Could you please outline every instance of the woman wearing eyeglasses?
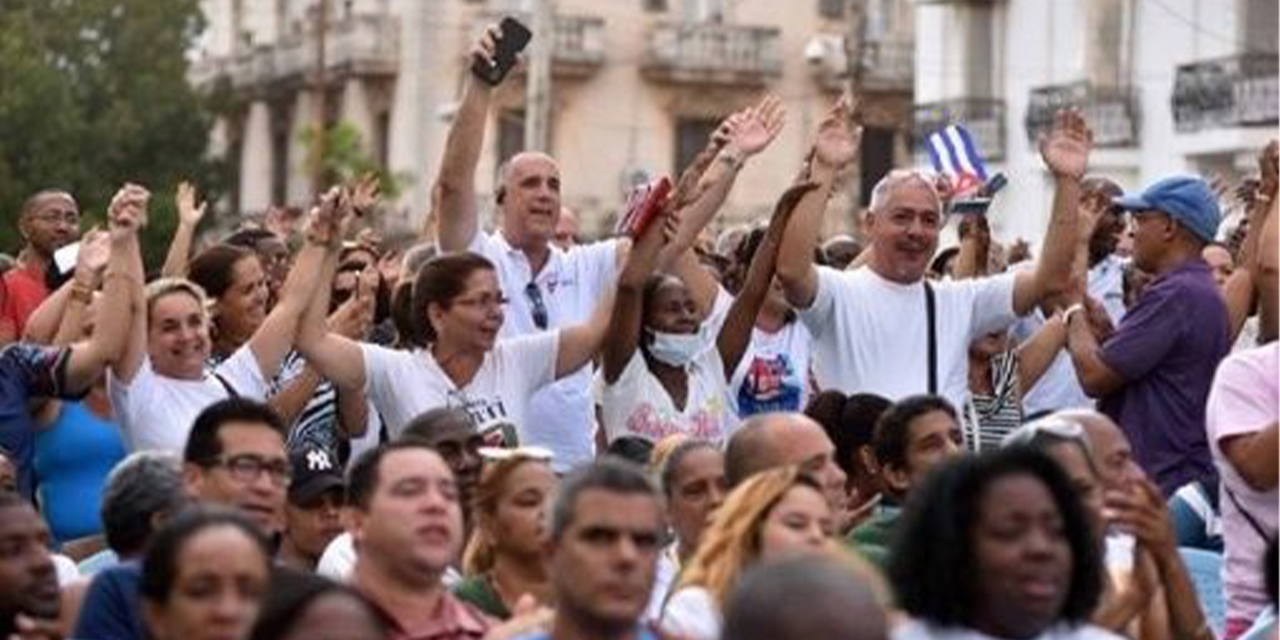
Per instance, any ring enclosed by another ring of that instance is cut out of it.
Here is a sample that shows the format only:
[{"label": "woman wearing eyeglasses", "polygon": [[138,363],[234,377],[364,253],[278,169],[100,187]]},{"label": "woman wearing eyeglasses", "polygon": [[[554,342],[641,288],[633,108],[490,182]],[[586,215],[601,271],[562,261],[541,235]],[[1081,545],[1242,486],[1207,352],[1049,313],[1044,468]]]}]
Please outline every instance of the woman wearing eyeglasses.
[{"label": "woman wearing eyeglasses", "polygon": [[[464,408],[477,424],[509,422],[523,433],[528,400],[532,393],[577,370],[590,361],[603,338],[609,305],[606,299],[586,324],[514,338],[499,338],[507,301],[493,264],[481,255],[465,252],[437,256],[424,264],[415,281],[411,309],[410,341],[416,348],[405,352],[353,340],[324,329],[323,312],[328,308],[329,286],[322,286],[302,324],[298,346],[310,364],[340,387],[363,388],[382,416],[392,437],[397,437],[412,418],[428,410],[444,406]],[[329,283],[337,266],[337,250],[332,250],[319,282]]]},{"label": "woman wearing eyeglasses", "polygon": [[[804,184],[790,188],[781,198],[739,294],[733,301],[713,342],[707,339],[698,318],[698,309],[689,286],[675,275],[654,272],[665,241],[668,218],[654,221],[638,240],[619,275],[618,292],[602,354],[602,427],[609,442],[629,435],[655,442],[678,433],[719,444],[725,442],[736,419],[725,398],[729,380],[750,343],[754,321],[768,294],[781,237],[791,213],[801,197],[815,186]],[[680,260],[694,260],[687,252]]]},{"label": "woman wearing eyeglasses", "polygon": [[464,580],[454,587],[455,595],[493,617],[503,620],[510,618],[517,602],[524,596],[531,596],[540,604],[549,605],[551,587],[542,551],[549,501],[558,481],[549,465],[550,451],[538,448],[498,449],[481,449],[486,464],[471,508],[476,528],[466,548],[463,559]]}]

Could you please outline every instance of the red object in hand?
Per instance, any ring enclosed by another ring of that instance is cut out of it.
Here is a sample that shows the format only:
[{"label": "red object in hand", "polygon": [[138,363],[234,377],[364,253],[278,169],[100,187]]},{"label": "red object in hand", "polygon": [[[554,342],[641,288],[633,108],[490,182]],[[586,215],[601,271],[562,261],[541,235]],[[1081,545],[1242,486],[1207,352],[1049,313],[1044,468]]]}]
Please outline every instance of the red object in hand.
[{"label": "red object in hand", "polygon": [[629,195],[624,208],[624,212],[617,225],[616,232],[620,235],[624,235],[634,238],[638,238],[658,216],[661,211],[663,203],[672,190],[672,182],[665,176],[634,188]]}]

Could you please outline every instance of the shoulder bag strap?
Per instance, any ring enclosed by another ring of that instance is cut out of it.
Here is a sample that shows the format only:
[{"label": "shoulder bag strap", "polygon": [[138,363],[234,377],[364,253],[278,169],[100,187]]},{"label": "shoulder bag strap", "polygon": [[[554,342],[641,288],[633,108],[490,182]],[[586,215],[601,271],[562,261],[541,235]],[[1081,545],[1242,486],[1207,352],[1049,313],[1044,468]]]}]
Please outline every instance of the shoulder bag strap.
[{"label": "shoulder bag strap", "polygon": [[925,279],[924,283],[928,332],[927,338],[928,360],[928,394],[938,395],[937,362],[936,307],[934,290],[929,282]]}]

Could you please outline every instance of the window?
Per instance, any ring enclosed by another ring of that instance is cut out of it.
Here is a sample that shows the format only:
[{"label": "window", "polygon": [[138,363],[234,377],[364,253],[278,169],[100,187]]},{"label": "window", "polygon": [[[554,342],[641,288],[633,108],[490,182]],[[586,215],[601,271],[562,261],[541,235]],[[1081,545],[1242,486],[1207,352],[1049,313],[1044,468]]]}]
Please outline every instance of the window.
[{"label": "window", "polygon": [[525,116],[523,111],[507,111],[500,114],[498,118],[497,147],[497,164],[500,165],[525,149],[524,141]]},{"label": "window", "polygon": [[690,165],[695,157],[706,145],[719,123],[717,119],[698,119],[689,118],[678,120],[676,126],[675,150],[676,154],[674,161],[675,170],[674,175],[678,176]]},{"label": "window", "polygon": [[891,129],[869,126],[864,128],[859,159],[860,183],[860,203],[864,206],[869,205],[873,188],[894,166],[894,152],[895,132]]},{"label": "window", "polygon": [[827,19],[839,20],[845,18],[846,4],[846,0],[818,0],[818,11],[820,16]]}]

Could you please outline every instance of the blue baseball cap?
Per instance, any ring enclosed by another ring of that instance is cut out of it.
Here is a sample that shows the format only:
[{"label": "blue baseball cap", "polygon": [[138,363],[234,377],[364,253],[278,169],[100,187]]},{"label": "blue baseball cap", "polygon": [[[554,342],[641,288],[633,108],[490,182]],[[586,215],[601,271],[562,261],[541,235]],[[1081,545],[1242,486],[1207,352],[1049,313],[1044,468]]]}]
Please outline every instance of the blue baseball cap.
[{"label": "blue baseball cap", "polygon": [[1174,176],[1156,181],[1140,193],[1128,194],[1113,199],[1113,203],[1128,211],[1157,210],[1170,216],[1206,243],[1213,241],[1221,219],[1221,213],[1216,196],[1204,179],[1188,176]]}]

